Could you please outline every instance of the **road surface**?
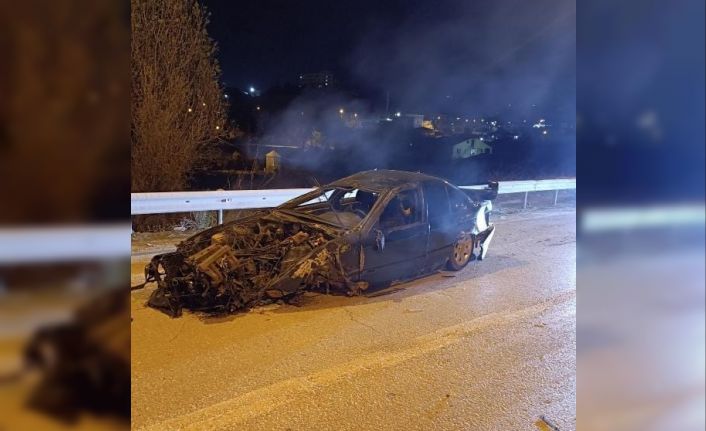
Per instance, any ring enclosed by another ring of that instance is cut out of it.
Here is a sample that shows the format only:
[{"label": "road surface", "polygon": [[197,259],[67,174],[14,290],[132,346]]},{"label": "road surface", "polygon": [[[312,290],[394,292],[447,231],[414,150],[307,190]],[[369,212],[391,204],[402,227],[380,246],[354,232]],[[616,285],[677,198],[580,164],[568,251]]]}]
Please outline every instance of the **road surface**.
[{"label": "road surface", "polygon": [[[144,305],[153,287],[132,292],[132,428],[138,430],[541,430],[535,422],[541,415],[563,430],[576,429],[575,384],[576,253],[575,210],[569,206],[496,216],[497,231],[486,261],[473,263],[453,277],[438,274],[396,286],[400,290],[374,297],[307,296],[302,306],[280,305],[263,307],[235,316],[210,318],[186,312],[176,320]],[[143,266],[153,254],[167,250],[179,239],[175,237],[143,239],[133,245],[133,285],[141,281]]]}]

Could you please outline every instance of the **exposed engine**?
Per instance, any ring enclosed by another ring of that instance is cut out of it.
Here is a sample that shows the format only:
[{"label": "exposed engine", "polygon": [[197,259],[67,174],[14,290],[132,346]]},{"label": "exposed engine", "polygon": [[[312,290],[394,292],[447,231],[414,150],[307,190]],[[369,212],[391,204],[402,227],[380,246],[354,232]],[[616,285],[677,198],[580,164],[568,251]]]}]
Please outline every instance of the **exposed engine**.
[{"label": "exposed engine", "polygon": [[328,291],[332,288],[345,289],[348,284],[341,267],[340,254],[350,246],[331,241],[336,236],[314,224],[261,219],[235,225],[192,243],[182,244],[177,252],[156,256],[147,269],[147,278],[158,281],[158,287],[147,303],[173,316],[180,315],[182,306],[192,310],[233,312],[256,305],[289,298],[306,289],[317,289]]}]

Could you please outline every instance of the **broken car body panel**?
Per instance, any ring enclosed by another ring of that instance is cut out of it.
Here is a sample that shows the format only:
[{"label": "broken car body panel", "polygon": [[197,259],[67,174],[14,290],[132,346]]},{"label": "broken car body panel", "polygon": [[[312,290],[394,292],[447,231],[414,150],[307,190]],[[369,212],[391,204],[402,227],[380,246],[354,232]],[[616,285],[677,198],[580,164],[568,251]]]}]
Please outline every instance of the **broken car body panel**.
[{"label": "broken car body panel", "polygon": [[155,256],[145,270],[146,281],[155,281],[159,284],[147,303],[174,316],[179,316],[183,307],[193,310],[232,312],[282,299],[292,299],[305,290],[357,294],[371,286],[412,278],[433,272],[454,260],[451,269],[459,269],[476,256],[475,249],[479,249],[478,258],[484,258],[495,229],[489,223],[490,201],[497,193],[497,183],[484,190],[464,191],[439,178],[412,172],[377,170],[358,173],[321,187],[270,210],[259,211],[250,216],[206,230],[180,243],[176,252]]}]

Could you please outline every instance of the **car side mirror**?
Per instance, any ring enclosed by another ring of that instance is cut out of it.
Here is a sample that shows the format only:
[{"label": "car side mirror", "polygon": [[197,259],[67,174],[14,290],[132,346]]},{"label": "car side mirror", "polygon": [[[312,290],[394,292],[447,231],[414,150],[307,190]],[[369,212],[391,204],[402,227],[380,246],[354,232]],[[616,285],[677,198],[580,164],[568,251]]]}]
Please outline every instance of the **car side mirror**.
[{"label": "car side mirror", "polygon": [[377,251],[381,252],[384,250],[385,244],[385,237],[381,229],[376,229],[374,230],[375,238],[375,247]]}]

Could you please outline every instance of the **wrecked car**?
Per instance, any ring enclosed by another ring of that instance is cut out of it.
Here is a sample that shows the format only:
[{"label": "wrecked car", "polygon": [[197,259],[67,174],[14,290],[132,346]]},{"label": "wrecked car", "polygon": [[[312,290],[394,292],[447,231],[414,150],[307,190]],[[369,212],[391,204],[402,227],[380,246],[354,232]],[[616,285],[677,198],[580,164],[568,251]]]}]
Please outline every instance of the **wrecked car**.
[{"label": "wrecked car", "polygon": [[156,281],[157,285],[147,304],[175,317],[185,309],[213,312],[232,312],[267,303],[290,300],[307,290],[357,295],[369,288],[425,275],[445,267],[450,270],[461,270],[471,259],[484,259],[496,228],[489,223],[491,200],[497,196],[497,183],[490,183],[482,189],[461,189],[442,179],[419,173],[383,170],[358,173],[321,187],[276,207],[203,231],[180,243],[175,252],[155,256],[145,268],[146,283]]}]

